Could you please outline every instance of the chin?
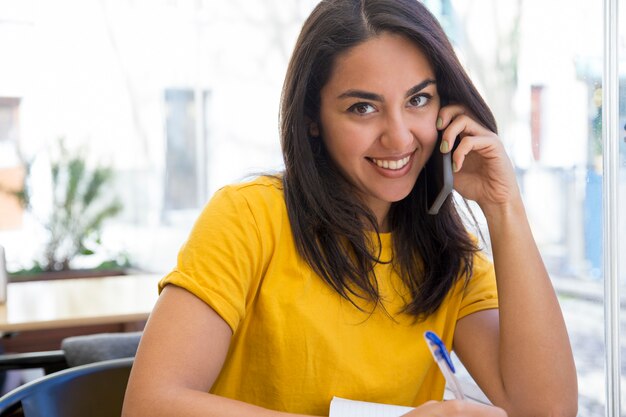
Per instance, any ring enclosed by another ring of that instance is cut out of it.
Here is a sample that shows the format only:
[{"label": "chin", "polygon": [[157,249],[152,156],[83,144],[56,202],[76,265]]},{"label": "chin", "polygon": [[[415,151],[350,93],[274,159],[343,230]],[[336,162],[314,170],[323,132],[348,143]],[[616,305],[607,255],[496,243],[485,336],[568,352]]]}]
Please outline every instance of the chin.
[{"label": "chin", "polygon": [[389,189],[381,190],[378,194],[378,198],[389,203],[394,203],[402,200],[408,196],[412,190],[413,186],[402,187],[397,189],[393,189],[387,188]]}]

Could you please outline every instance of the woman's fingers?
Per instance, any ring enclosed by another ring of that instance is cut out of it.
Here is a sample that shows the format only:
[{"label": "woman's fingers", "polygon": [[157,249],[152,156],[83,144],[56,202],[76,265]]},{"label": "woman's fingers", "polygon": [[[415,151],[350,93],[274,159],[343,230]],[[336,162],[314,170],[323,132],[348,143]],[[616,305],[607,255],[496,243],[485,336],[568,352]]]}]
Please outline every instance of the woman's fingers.
[{"label": "woman's fingers", "polygon": [[489,159],[495,159],[501,156],[501,152],[499,148],[500,143],[495,136],[465,136],[456,149],[452,157],[453,161],[454,171],[457,172],[462,168],[467,156],[471,152],[477,152],[482,158]]},{"label": "woman's fingers", "polygon": [[460,105],[450,105],[441,108],[439,112],[440,121],[436,126],[442,133],[441,153],[446,153],[455,148],[452,158],[454,172],[459,174],[454,176],[454,187],[463,197],[476,201],[483,208],[492,205],[502,205],[513,198],[517,198],[515,176],[514,171],[503,145],[496,134],[477,121],[468,109]]},{"label": "woman's fingers", "polygon": [[452,104],[441,107],[439,113],[439,117],[441,120],[441,125],[436,126],[439,128],[444,128],[449,124],[451,120],[460,115],[464,114],[468,114],[472,116],[464,106],[459,104]]},{"label": "woman's fingers", "polygon": [[451,400],[447,401],[429,401],[416,408],[402,417],[419,417],[423,416],[434,417],[506,417],[507,413],[502,409],[497,407],[460,400]]},{"label": "woman's fingers", "polygon": [[496,135],[479,123],[460,106],[448,106],[440,110],[440,117],[442,121],[438,125],[443,132],[442,139],[441,151],[445,153],[451,150],[455,145],[457,138],[463,138],[467,136],[488,136],[496,138]]}]

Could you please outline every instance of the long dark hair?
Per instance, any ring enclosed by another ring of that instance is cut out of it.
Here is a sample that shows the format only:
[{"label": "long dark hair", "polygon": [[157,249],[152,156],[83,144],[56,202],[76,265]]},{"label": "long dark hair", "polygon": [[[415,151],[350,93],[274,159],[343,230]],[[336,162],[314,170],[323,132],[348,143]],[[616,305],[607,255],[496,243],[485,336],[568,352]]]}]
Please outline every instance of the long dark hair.
[{"label": "long dark hair", "polygon": [[[416,0],[323,0],[313,11],[304,24],[290,61],[282,93],[280,117],[281,141],[285,165],[283,181],[287,209],[296,245],[301,255],[318,274],[342,296],[360,308],[359,299],[379,305],[381,301],[373,268],[380,259],[380,240],[366,230],[379,231],[375,217],[357,196],[353,188],[341,174],[328,156],[321,138],[310,136],[309,129],[311,122],[319,123],[320,91],[328,80],[338,55],[359,44],[384,32],[400,34],[415,43],[428,58],[434,70],[441,102],[460,103],[471,109],[478,121],[495,133],[496,125],[493,115],[460,64],[441,26],[428,10]],[[469,279],[477,246],[465,229],[452,198],[448,198],[437,216],[427,215],[427,190],[439,190],[440,184],[431,159],[419,176],[415,186],[407,197],[392,205],[389,213],[393,242],[393,265],[408,289],[404,311],[421,319],[436,311],[452,286],[461,275]]]}]

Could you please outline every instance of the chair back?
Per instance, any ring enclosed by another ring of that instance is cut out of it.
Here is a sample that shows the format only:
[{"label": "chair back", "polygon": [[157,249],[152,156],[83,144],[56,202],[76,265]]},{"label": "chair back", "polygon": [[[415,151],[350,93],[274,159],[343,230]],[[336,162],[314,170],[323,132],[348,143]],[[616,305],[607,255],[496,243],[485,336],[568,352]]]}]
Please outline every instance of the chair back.
[{"label": "chair back", "polygon": [[102,333],[69,337],[62,340],[61,348],[64,352],[68,366],[72,367],[89,363],[120,358],[135,357],[142,334],[141,330],[134,332],[110,333]]},{"label": "chair back", "polygon": [[14,413],[21,408],[24,417],[117,417],[121,415],[122,406],[128,379],[134,358],[124,358],[93,363],[70,368],[50,374],[19,387],[0,398],[0,416],[21,415]]}]

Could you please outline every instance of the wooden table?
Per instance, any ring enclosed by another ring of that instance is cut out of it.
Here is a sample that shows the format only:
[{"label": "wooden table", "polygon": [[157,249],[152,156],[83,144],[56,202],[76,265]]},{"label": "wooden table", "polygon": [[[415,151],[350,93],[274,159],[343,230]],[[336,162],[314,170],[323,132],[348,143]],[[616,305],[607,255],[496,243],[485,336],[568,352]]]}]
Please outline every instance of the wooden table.
[{"label": "wooden table", "polygon": [[74,335],[104,332],[129,331],[142,329],[158,297],[157,284],[162,275],[127,275],[121,276],[21,282],[9,283],[7,290],[7,303],[0,306],[0,331],[5,351],[17,352],[58,349],[62,338]]}]

